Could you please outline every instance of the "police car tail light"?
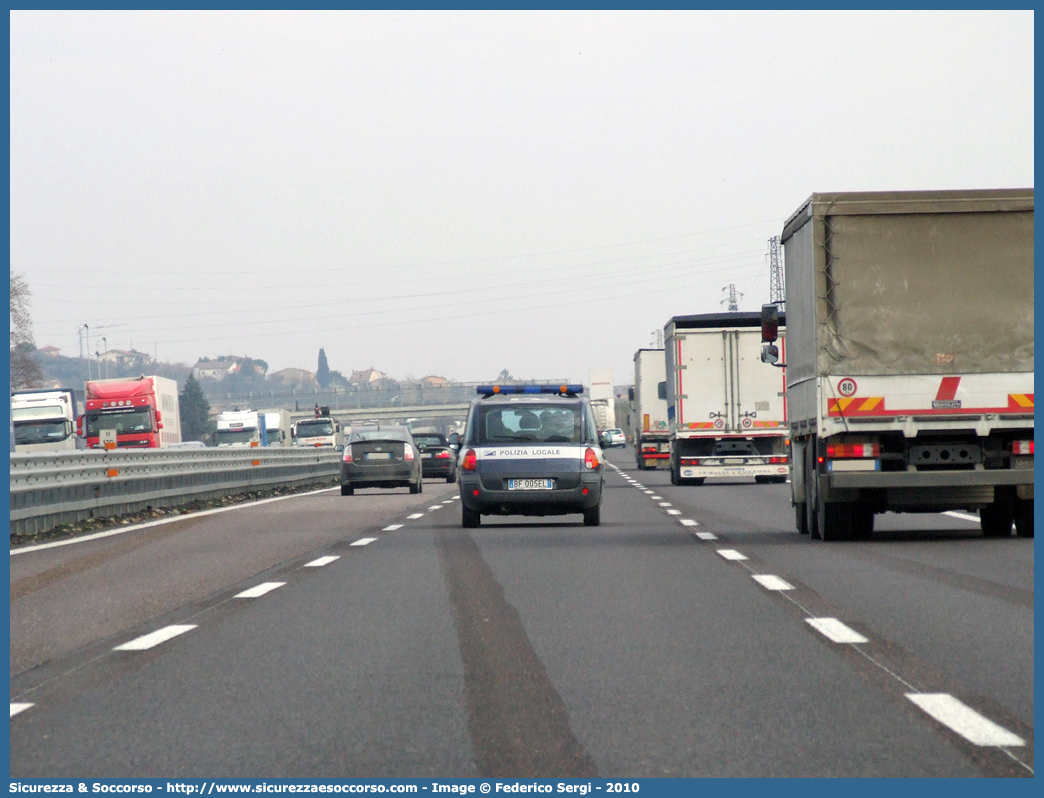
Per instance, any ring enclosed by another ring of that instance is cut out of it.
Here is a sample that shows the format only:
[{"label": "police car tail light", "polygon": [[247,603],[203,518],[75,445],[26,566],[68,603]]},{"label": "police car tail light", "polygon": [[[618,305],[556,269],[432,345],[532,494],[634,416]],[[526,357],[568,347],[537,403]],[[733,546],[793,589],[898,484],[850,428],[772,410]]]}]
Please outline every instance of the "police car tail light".
[{"label": "police car tail light", "polygon": [[461,464],[461,467],[466,470],[475,470],[476,466],[477,456],[474,449],[469,449],[465,454]]},{"label": "police car tail light", "polygon": [[1014,441],[1012,444],[1012,453],[1016,455],[1034,455],[1034,440],[1029,440],[1027,441]]},{"label": "police car tail light", "polygon": [[585,453],[585,467],[588,469],[597,469],[599,466],[599,461],[594,449],[588,448]]},{"label": "police car tail light", "polygon": [[413,461],[414,455],[413,449],[408,443],[404,447],[404,461]]},{"label": "police car tail light", "polygon": [[827,446],[827,458],[832,459],[855,458],[876,458],[880,456],[880,446],[876,443],[859,443],[855,444],[831,444]]}]

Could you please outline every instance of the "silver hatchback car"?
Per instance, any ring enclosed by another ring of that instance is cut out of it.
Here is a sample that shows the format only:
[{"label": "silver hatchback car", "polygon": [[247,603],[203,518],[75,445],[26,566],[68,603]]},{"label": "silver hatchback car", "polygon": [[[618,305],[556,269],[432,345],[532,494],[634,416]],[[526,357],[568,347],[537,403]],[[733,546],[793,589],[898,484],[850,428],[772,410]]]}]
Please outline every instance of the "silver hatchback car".
[{"label": "silver hatchback car", "polygon": [[353,495],[355,488],[378,488],[409,487],[411,493],[421,493],[423,488],[422,465],[419,451],[408,428],[401,425],[376,425],[354,428],[344,448],[341,467],[341,495]]}]

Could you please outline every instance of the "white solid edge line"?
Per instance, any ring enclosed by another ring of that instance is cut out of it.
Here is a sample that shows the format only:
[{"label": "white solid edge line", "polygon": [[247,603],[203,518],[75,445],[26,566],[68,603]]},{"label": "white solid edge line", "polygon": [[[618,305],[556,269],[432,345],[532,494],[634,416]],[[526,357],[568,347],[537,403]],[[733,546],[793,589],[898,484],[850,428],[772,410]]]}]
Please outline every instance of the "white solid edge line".
[{"label": "white solid edge line", "polygon": [[269,582],[262,583],[233,596],[236,598],[258,598],[286,584],[285,582]]},{"label": "white solid edge line", "polygon": [[963,520],[975,523],[980,523],[980,517],[957,511],[947,511],[940,514]]},{"label": "white solid edge line", "polygon": [[683,525],[689,527],[698,526],[698,522],[694,520],[690,519],[679,519],[679,522]]},{"label": "white solid edge line", "polygon": [[192,625],[171,625],[139,637],[113,648],[113,650],[146,650],[198,627],[194,623]]},{"label": "white solid edge line", "polygon": [[867,643],[868,639],[836,618],[825,617],[823,618],[805,618],[807,623],[833,642],[841,644],[856,644]]},{"label": "white solid edge line", "polygon": [[351,543],[350,546],[364,546],[370,544],[378,539],[373,537],[369,537],[367,538],[362,538]]},{"label": "white solid edge line", "polygon": [[702,540],[710,541],[719,539],[714,533],[700,531],[695,533],[696,536]]},{"label": "white solid edge line", "polygon": [[12,702],[10,705],[10,717],[13,717],[21,712],[26,710],[33,706],[33,703],[18,703]]},{"label": "white solid edge line", "polygon": [[753,579],[763,587],[768,590],[782,591],[794,589],[792,585],[776,575],[765,574],[763,575],[753,575]]},{"label": "white solid edge line", "polygon": [[1013,747],[1025,745],[1025,740],[986,718],[953,696],[945,693],[907,693],[906,697],[926,713],[973,744],[986,747]]},{"label": "white solid edge line", "polygon": [[737,561],[749,559],[739,551],[732,549],[720,549],[715,551],[722,557],[727,560],[733,560]]},{"label": "white solid edge line", "polygon": [[399,529],[403,527],[403,524],[392,524],[382,529],[382,531],[394,531]]},{"label": "white solid edge line", "polygon": [[328,492],[336,488],[329,488],[320,490],[303,493],[274,497],[191,513],[174,515],[170,517],[91,534],[70,539],[17,548],[10,551],[11,556],[18,554],[70,545],[122,534],[172,522],[208,516],[253,506]]},{"label": "white solid edge line", "polygon": [[425,517],[423,513],[414,513],[407,516],[408,521],[409,520],[414,520]]},{"label": "white solid edge line", "polygon": [[339,555],[331,555],[322,557],[307,563],[302,567],[321,567],[334,561],[339,559]]}]

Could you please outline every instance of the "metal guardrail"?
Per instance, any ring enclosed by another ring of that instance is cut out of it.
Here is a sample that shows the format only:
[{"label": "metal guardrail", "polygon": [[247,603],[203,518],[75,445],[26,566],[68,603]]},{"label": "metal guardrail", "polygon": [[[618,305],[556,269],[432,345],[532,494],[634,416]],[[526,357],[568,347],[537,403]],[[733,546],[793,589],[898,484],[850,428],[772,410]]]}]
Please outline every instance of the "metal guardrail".
[{"label": "metal guardrail", "polygon": [[11,454],[10,515],[12,535],[45,531],[59,525],[94,517],[107,517],[151,508],[175,506],[197,500],[222,497],[247,490],[334,480],[339,473],[342,452],[332,448],[223,448],[160,450],[75,451],[43,454]]}]

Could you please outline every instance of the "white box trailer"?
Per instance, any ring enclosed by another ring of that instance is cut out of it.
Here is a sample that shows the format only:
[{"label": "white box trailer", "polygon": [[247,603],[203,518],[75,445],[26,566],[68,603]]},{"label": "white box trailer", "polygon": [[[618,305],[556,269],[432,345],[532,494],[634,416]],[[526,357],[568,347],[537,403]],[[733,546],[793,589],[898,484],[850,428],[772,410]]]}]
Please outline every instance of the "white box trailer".
[{"label": "white box trailer", "polygon": [[813,194],[786,223],[781,238],[785,251],[787,330],[786,365],[788,409],[792,448],[792,486],[798,531],[827,540],[870,537],[875,512],[979,511],[986,536],[1010,536],[1013,522],[1020,536],[1033,537],[1034,298],[1034,189]]},{"label": "white box trailer", "polygon": [[612,369],[607,367],[589,368],[589,377],[588,396],[595,416],[597,430],[599,434],[605,430],[617,427],[615,413],[615,398],[612,374]]},{"label": "white box trailer", "polygon": [[786,396],[783,373],[761,362],[761,314],[753,311],[676,316],[665,325],[665,348],[671,483],[701,485],[707,477],[754,477],[757,482],[785,482],[788,473]]},{"label": "white box trailer", "polygon": [[634,384],[629,390],[629,394],[637,468],[643,470],[660,466],[669,466],[670,450],[670,432],[667,408],[666,367],[665,349],[660,348],[650,348],[637,350],[634,357],[635,374]]}]

